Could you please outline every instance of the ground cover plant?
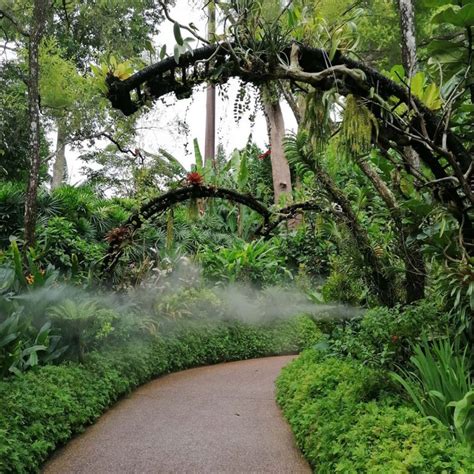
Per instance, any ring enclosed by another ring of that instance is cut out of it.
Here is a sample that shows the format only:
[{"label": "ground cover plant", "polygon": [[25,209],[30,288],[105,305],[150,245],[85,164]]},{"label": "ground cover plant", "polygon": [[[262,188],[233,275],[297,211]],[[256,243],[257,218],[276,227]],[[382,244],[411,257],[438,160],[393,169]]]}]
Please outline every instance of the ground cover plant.
[{"label": "ground cover plant", "polygon": [[[199,365],[306,350],[277,379],[277,398],[301,449],[316,472],[474,472],[474,330],[473,49],[474,3],[460,0],[385,1],[321,0],[196,2],[147,0],[94,2],[0,1],[0,472],[28,472],[38,470],[51,452],[95,420],[122,395],[158,375]],[[206,140],[192,136],[202,130],[191,112],[183,118],[173,103],[184,100],[188,111],[197,106],[202,87],[206,87],[206,109],[194,115],[206,118]],[[181,16],[194,8],[207,17],[193,22]],[[235,149],[229,149],[230,136],[239,135]],[[232,115],[233,125],[225,129],[226,115]]]}]

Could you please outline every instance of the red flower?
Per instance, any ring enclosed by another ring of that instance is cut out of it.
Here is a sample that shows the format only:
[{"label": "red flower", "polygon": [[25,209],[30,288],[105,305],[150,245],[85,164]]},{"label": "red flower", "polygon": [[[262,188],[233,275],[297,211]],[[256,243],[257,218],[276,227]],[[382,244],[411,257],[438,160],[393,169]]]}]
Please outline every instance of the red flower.
[{"label": "red flower", "polygon": [[203,178],[201,174],[197,172],[191,172],[187,174],[187,182],[191,185],[202,185],[203,183]]},{"label": "red flower", "polygon": [[258,159],[262,160],[269,156],[270,156],[271,152],[271,149],[268,149],[267,151],[263,153],[258,156]]},{"label": "red flower", "polygon": [[395,335],[392,335],[391,338],[392,343],[394,343],[394,344],[398,342],[399,340],[399,336]]}]

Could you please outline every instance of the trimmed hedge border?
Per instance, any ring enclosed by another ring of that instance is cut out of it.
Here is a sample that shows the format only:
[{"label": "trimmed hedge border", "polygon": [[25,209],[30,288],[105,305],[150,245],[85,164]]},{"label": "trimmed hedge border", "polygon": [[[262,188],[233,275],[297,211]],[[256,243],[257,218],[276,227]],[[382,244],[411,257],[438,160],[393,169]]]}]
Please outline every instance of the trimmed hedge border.
[{"label": "trimmed hedge border", "polygon": [[453,473],[466,474],[474,472],[474,451],[454,440],[446,429],[432,425],[416,411],[392,394],[385,372],[369,368],[354,359],[329,357],[313,349],[308,349],[283,369],[277,380],[277,400],[293,430],[299,447],[315,471],[321,474],[330,473],[367,473],[394,474],[415,473],[420,474]]},{"label": "trimmed hedge border", "polygon": [[297,317],[291,320],[270,326],[251,326],[235,322],[208,323],[183,326],[167,337],[156,337],[137,343],[130,342],[126,347],[109,348],[102,353],[98,352],[91,353],[83,365],[71,362],[59,365],[50,365],[36,368],[20,376],[0,382],[0,472],[13,472],[18,473],[38,471],[53,450],[92,423],[120,397],[130,392],[139,385],[164,374],[202,365],[296,352],[314,343],[320,336],[313,321],[306,317]]}]

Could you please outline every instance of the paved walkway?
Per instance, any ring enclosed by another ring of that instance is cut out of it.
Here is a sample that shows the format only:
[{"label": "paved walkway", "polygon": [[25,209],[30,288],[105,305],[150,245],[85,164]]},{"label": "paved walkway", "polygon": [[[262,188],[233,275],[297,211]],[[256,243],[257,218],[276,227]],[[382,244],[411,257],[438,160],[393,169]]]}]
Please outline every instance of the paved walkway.
[{"label": "paved walkway", "polygon": [[46,466],[44,473],[85,473],[89,474],[118,473],[306,473],[311,471],[295,447],[293,437],[274,400],[274,381],[282,367],[292,359],[291,355],[222,364],[188,370],[163,377],[144,385],[109,411],[96,423],[58,452]]}]

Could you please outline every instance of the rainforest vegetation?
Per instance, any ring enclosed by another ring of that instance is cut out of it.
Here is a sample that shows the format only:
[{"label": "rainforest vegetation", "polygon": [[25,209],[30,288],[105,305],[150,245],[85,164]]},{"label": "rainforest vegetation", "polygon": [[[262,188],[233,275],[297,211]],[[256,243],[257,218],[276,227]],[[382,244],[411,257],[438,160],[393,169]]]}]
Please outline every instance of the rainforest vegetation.
[{"label": "rainforest vegetation", "polygon": [[[159,375],[200,365],[279,354],[301,353],[277,378],[277,400],[301,450],[316,473],[474,473],[474,103],[473,48],[474,4],[473,0],[217,0],[185,2],[181,0],[0,0],[0,472],[38,472],[53,451],[90,425],[121,396]],[[189,110],[198,95],[203,99],[198,113],[179,116],[173,109],[184,103]],[[228,139],[238,137],[240,145],[231,149]],[[197,13],[196,22],[186,17],[186,10]],[[231,126],[219,126],[224,117]]]}]

